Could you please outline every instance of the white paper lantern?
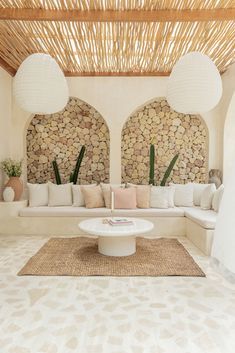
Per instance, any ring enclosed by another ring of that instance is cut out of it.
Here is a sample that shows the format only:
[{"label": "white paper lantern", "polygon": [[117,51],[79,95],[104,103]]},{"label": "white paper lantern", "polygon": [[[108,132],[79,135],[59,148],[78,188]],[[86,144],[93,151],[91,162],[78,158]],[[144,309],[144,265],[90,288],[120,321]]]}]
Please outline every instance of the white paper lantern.
[{"label": "white paper lantern", "polygon": [[222,84],[221,77],[217,68],[211,59],[207,56],[198,52],[191,52],[180,58],[173,68],[173,69],[169,78],[167,90],[167,100],[171,108],[180,113],[189,114],[205,113],[213,109],[218,103],[222,95]]},{"label": "white paper lantern", "polygon": [[21,108],[31,113],[38,114],[50,114],[55,113],[63,109],[67,104],[69,96],[67,83],[63,73],[56,61],[49,55],[40,53],[33,54],[26,58],[20,66],[14,78],[13,85],[13,91],[15,99]]}]

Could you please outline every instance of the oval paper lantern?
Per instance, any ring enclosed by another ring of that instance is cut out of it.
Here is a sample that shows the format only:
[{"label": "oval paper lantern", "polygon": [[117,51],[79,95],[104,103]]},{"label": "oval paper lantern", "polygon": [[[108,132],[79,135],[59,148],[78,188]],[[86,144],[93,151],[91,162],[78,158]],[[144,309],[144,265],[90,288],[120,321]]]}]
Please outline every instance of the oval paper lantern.
[{"label": "oval paper lantern", "polygon": [[167,90],[167,100],[172,109],[180,113],[191,114],[208,112],[214,108],[218,103],[222,95],[222,84],[221,77],[217,68],[210,58],[207,56],[198,52],[192,52],[180,58],[173,68],[172,72],[169,78]]},{"label": "oval paper lantern", "polygon": [[26,58],[20,66],[13,80],[13,93],[17,102],[21,108],[31,113],[38,114],[50,114],[55,113],[63,109],[67,104],[69,96],[67,83],[63,73],[56,61],[49,55],[40,53],[33,54]]}]

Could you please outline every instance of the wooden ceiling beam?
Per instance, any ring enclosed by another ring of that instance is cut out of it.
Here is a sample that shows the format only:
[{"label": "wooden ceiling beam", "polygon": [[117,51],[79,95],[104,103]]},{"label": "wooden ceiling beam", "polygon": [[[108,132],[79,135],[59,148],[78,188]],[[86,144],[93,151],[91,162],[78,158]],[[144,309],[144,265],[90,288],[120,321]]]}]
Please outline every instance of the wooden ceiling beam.
[{"label": "wooden ceiling beam", "polygon": [[72,10],[51,10],[27,8],[0,8],[0,20],[12,20],[35,21],[62,21],[85,22],[185,22],[218,21],[229,21],[235,19],[235,8],[204,9],[186,10],[154,10],[150,11],[142,10],[127,10],[123,11],[109,10],[92,10],[88,11]]},{"label": "wooden ceiling beam", "polygon": [[14,76],[16,72],[16,70],[11,66],[3,59],[0,56],[0,66],[12,76]]},{"label": "wooden ceiling beam", "polygon": [[110,77],[114,76],[116,77],[120,76],[125,77],[131,77],[135,76],[138,77],[143,76],[141,77],[152,76],[169,76],[170,74],[170,72],[73,72],[65,71],[64,74],[67,77],[77,77],[81,76],[82,77],[95,77],[93,76],[100,77]]}]

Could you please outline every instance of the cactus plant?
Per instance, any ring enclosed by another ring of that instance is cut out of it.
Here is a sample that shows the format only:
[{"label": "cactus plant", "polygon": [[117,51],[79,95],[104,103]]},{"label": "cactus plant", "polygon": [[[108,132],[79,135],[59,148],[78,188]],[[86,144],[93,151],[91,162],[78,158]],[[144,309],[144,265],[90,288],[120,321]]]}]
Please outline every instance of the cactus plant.
[{"label": "cactus plant", "polygon": [[69,178],[69,182],[72,183],[73,183],[73,173],[71,173]]},{"label": "cactus plant", "polygon": [[161,186],[165,186],[166,184],[166,182],[170,175],[178,158],[179,156],[179,154],[176,154],[172,159],[166,171],[160,184]]},{"label": "cactus plant", "polygon": [[[70,174],[69,181],[75,184],[77,183],[78,175],[81,164],[85,153],[85,146],[83,145],[81,149],[78,157],[77,160],[75,167],[74,172]],[[55,159],[52,163],[54,171],[56,182],[57,184],[61,184],[61,179],[57,162]]]},{"label": "cactus plant", "polygon": [[58,185],[61,184],[61,179],[59,171],[57,162],[55,161],[57,160],[53,160],[52,163],[55,176],[56,182]]},{"label": "cactus plant", "polygon": [[150,162],[149,179],[149,184],[155,185],[154,184],[154,173],[155,157],[155,147],[154,145],[155,139],[152,139],[150,146]]},{"label": "cactus plant", "polygon": [[70,181],[74,183],[72,184],[76,184],[77,182],[79,171],[81,165],[85,152],[85,146],[83,145],[81,149],[78,157],[77,160],[74,171],[72,175],[70,175]]}]

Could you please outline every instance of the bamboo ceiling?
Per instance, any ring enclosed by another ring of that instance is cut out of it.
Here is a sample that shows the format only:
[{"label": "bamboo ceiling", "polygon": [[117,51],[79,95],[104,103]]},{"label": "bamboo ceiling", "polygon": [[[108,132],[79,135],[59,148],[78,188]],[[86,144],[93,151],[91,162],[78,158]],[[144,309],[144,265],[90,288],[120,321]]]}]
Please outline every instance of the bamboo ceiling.
[{"label": "bamboo ceiling", "polygon": [[0,65],[13,75],[23,60],[29,55],[36,52],[48,53],[54,57],[67,75],[168,75],[176,61],[183,55],[191,51],[199,51],[208,55],[216,64],[220,72],[224,72],[235,59],[235,0],[220,1],[212,0],[203,1],[183,0],[167,0],[163,1],[141,0],[96,0],[92,1],[84,0],[77,1],[73,0],[0,0]]}]

